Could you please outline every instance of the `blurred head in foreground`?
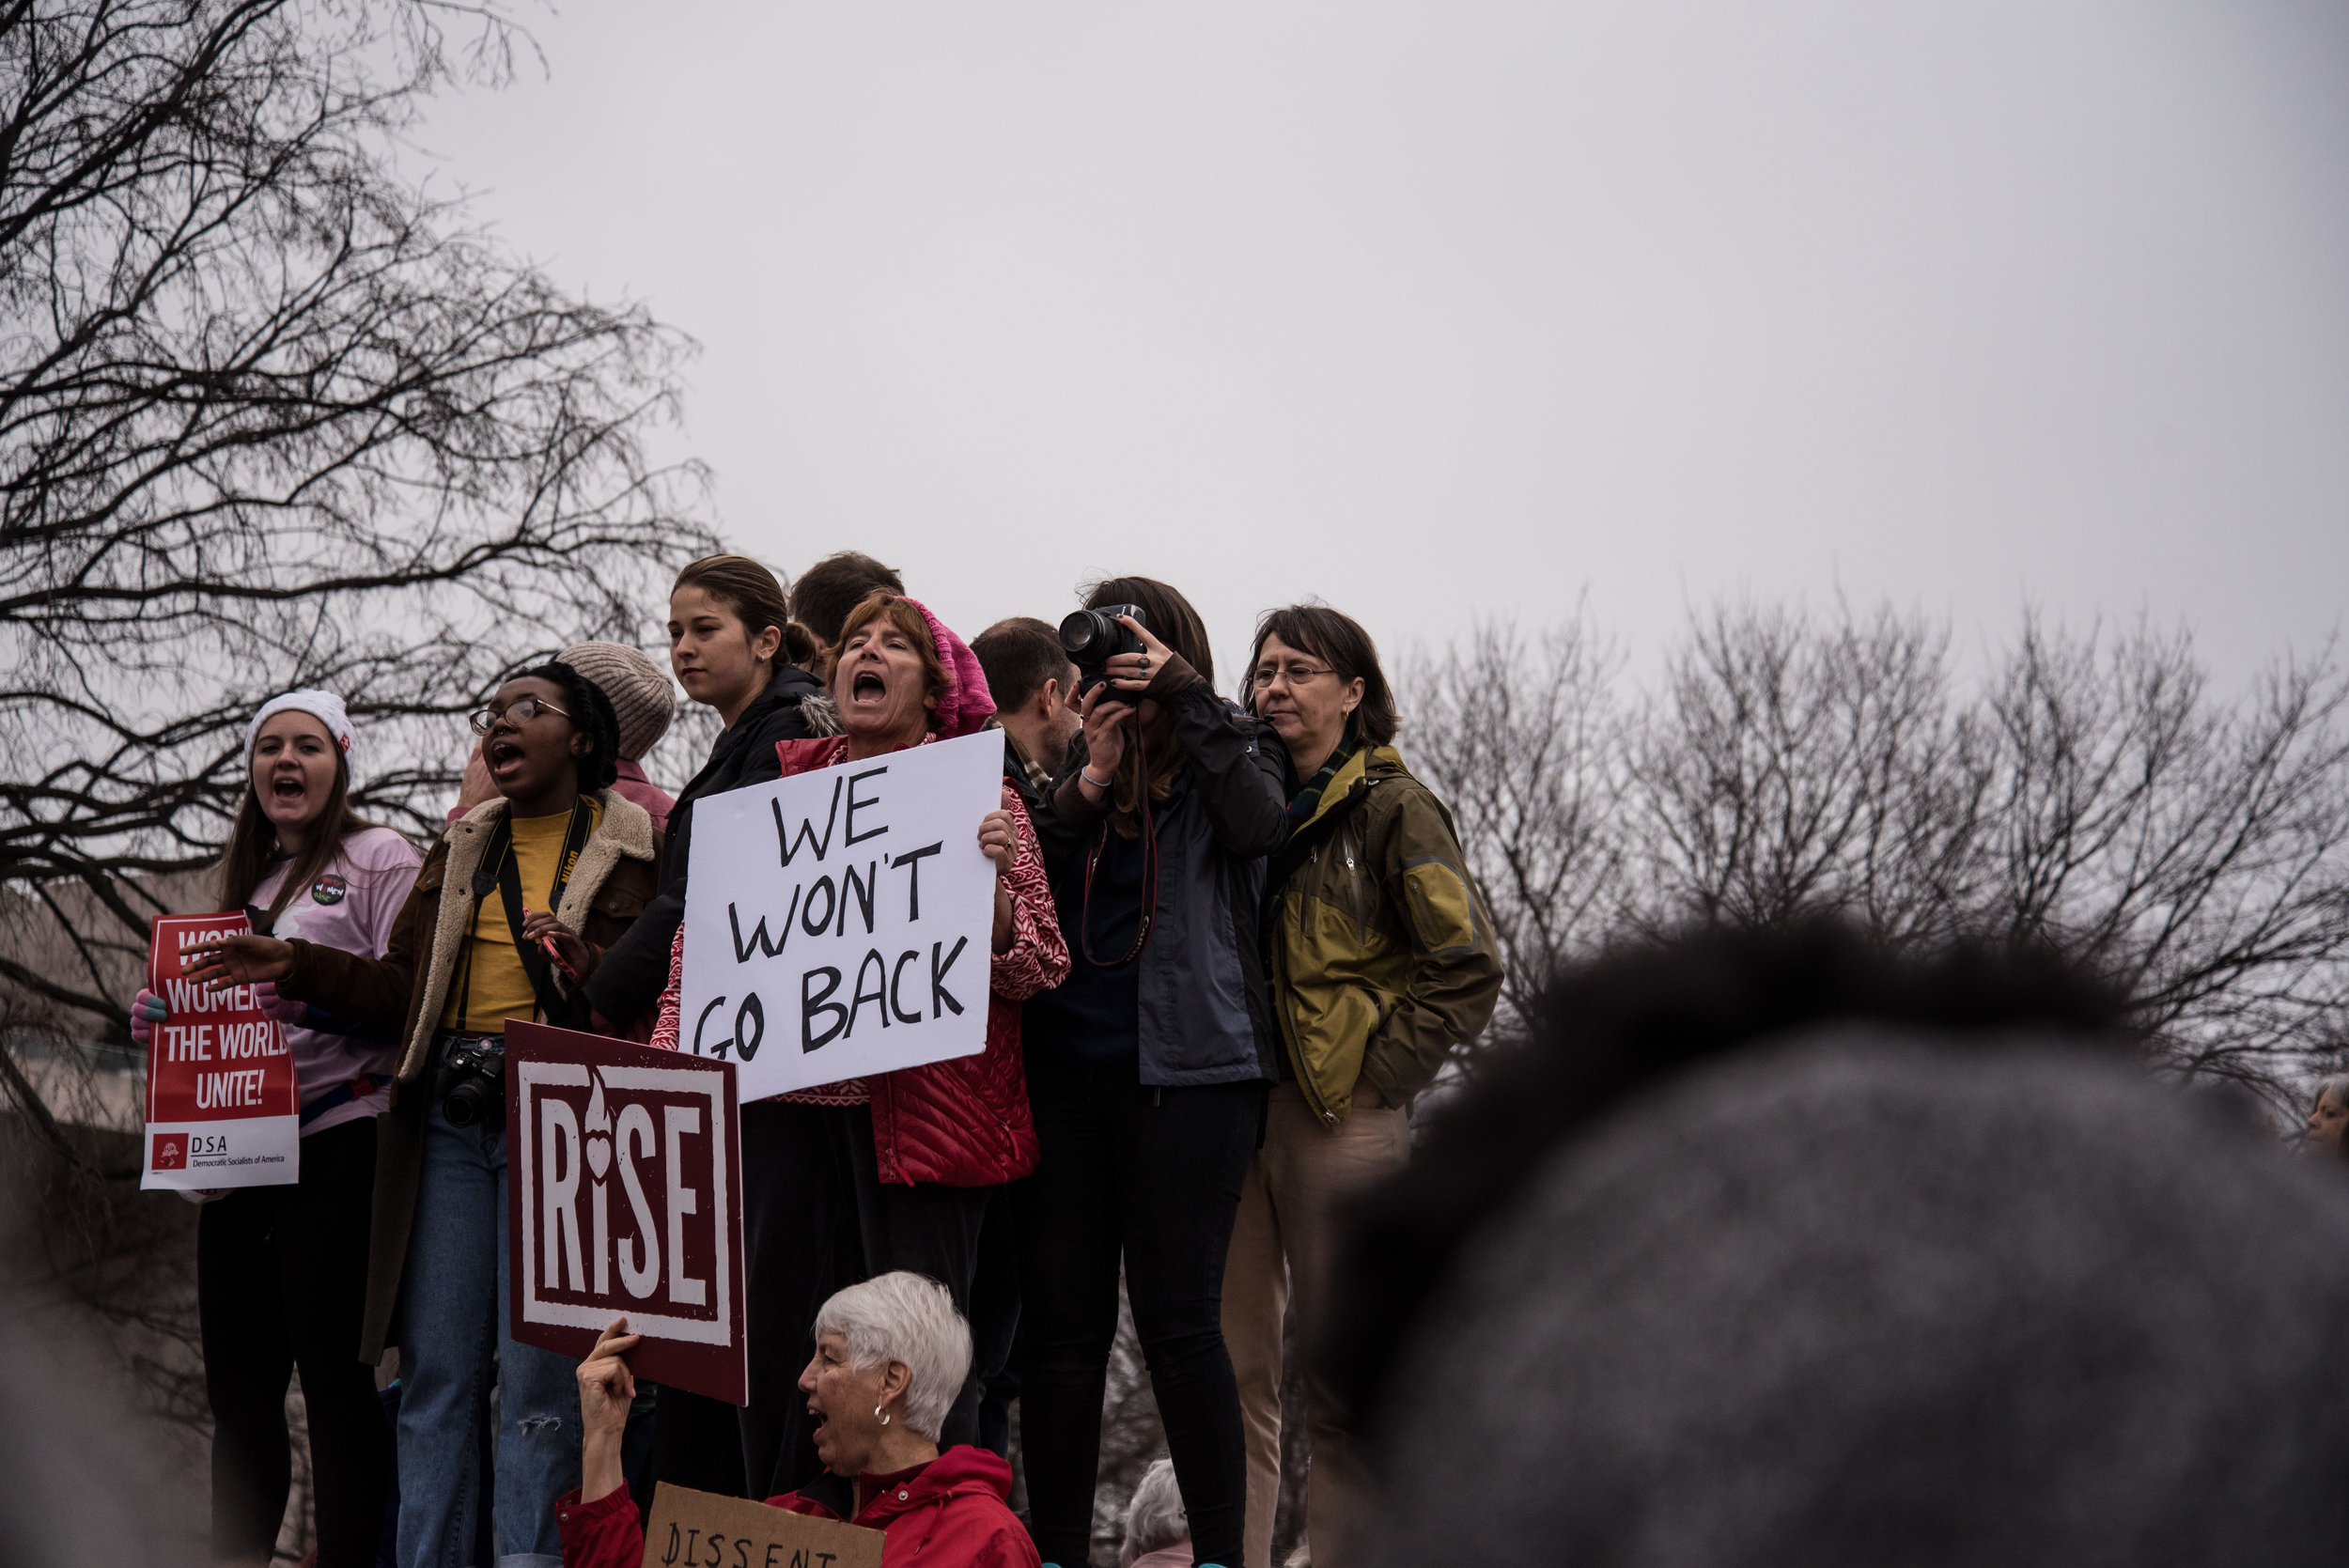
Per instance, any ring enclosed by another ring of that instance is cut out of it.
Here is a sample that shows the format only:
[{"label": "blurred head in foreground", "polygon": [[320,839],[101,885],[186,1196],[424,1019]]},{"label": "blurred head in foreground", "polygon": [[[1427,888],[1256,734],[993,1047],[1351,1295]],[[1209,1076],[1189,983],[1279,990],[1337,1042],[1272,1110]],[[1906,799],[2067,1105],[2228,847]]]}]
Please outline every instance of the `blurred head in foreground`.
[{"label": "blurred head in foreground", "polygon": [[1830,926],[1744,935],[1706,934],[1603,962],[1561,981],[1532,1044],[1495,1066],[1432,1128],[1420,1159],[1359,1206],[1322,1351],[1378,1452],[1384,1482],[1360,1541],[1366,1563],[1551,1560],[1589,1565],[2316,1563],[2349,1560],[2349,1188],[2330,1167],[2288,1159],[2235,1108],[2154,1083],[2120,1026],[2119,1000],[2044,957],[1968,949],[1928,961],[1895,959]]},{"label": "blurred head in foreground", "polygon": [[2349,1157],[2343,1148],[2343,1128],[2349,1128],[2349,1075],[2336,1074],[2324,1079],[2317,1087],[2305,1124],[2306,1143],[2310,1150],[2339,1157]]}]

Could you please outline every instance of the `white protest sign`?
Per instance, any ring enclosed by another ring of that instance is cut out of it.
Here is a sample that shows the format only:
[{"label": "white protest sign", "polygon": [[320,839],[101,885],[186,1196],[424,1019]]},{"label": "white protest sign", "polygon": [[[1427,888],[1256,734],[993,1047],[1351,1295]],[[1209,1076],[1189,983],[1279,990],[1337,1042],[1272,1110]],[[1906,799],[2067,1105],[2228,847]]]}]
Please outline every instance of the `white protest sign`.
[{"label": "white protest sign", "polygon": [[734,1062],[742,1101],[977,1053],[985,1048],[996,866],[976,846],[980,819],[1002,804],[1003,736],[992,729],[705,798],[694,802],[683,967],[680,1049]]}]

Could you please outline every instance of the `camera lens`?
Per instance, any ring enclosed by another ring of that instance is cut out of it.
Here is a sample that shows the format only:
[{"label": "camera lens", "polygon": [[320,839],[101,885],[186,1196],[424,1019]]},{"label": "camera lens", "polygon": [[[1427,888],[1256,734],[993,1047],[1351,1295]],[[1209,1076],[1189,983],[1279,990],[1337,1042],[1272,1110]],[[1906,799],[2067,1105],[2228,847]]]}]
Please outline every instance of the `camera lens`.
[{"label": "camera lens", "polygon": [[1063,649],[1073,655],[1081,654],[1091,648],[1103,632],[1101,616],[1095,611],[1081,610],[1066,616],[1058,629]]},{"label": "camera lens", "polygon": [[440,1083],[443,1114],[453,1126],[469,1126],[481,1122],[502,1120],[504,1109],[503,1055],[499,1048],[461,1045],[451,1050],[443,1066]]}]

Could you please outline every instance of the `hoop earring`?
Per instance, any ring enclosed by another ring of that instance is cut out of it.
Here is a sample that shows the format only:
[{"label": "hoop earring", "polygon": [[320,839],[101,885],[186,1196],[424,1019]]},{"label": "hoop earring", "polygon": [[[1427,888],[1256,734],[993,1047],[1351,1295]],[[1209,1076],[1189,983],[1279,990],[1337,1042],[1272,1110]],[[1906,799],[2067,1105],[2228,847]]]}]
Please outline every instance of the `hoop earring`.
[{"label": "hoop earring", "polygon": [[882,1406],[877,1405],[874,1414],[880,1425],[884,1426],[889,1425],[892,1418],[883,1412]]}]

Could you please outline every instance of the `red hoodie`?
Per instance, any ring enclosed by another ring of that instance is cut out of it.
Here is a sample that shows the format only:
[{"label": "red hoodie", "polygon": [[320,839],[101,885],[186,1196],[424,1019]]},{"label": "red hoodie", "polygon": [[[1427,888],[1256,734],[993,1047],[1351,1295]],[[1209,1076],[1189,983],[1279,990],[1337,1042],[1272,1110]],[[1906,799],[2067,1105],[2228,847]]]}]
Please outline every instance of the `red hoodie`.
[{"label": "red hoodie", "polygon": [[[992,1452],[966,1446],[952,1447],[910,1478],[879,1493],[850,1523],[884,1531],[883,1568],[1039,1568],[1039,1557],[1030,1536],[1005,1504],[1011,1479],[1009,1465]],[[642,1525],[625,1486],[593,1502],[582,1503],[575,1490],[556,1501],[565,1568],[638,1568],[646,1557]],[[770,1505],[799,1514],[837,1520],[843,1515],[825,1503],[798,1492],[767,1499]],[[847,1483],[829,1477],[809,1490],[838,1491],[844,1499],[850,1495]]]}]

